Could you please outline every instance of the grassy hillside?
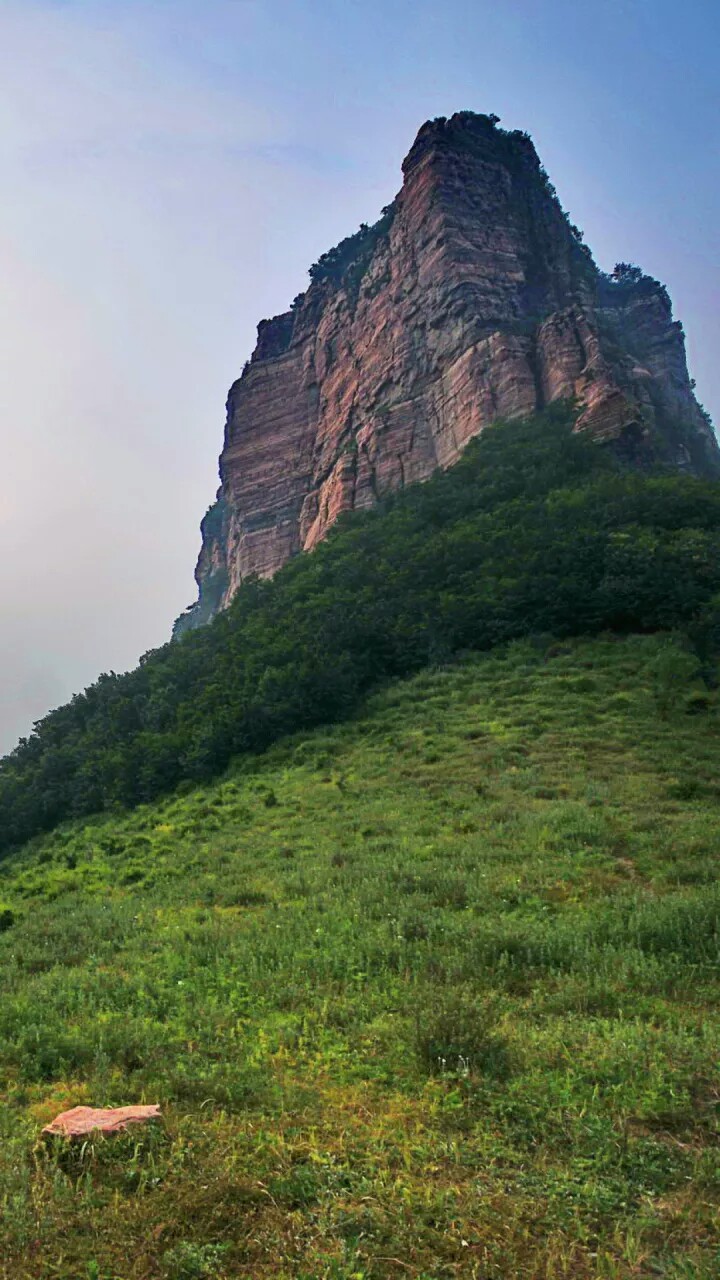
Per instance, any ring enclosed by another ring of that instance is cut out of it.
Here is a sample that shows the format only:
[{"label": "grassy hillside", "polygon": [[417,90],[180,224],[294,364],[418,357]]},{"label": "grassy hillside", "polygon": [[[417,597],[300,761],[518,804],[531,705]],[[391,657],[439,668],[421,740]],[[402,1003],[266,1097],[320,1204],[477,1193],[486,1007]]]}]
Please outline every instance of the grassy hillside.
[{"label": "grassy hillside", "polygon": [[[693,681],[695,661],[671,638],[605,636],[567,643],[522,642],[396,683],[343,726],[288,740],[203,788],[39,838],[0,870],[0,1083],[6,1094],[0,1146],[1,1275],[15,1280],[378,1279],[554,1280],[560,1278],[715,1280],[718,1274],[718,982],[720,895],[715,881],[720,762],[717,696]],[[163,1103],[164,1128],[68,1150],[36,1142],[41,1124],[71,1104],[117,1105],[144,1100]]]}]

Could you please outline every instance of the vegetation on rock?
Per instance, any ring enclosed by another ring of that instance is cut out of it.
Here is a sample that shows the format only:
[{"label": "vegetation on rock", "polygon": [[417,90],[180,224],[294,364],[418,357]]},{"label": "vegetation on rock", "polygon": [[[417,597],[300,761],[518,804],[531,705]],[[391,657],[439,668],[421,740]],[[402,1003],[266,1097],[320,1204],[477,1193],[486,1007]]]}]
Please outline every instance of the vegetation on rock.
[{"label": "vegetation on rock", "polygon": [[[337,283],[341,282],[352,291],[356,291],[380,240],[387,235],[391,227],[395,211],[394,202],[383,208],[381,218],[371,225],[362,223],[358,231],[352,235],[345,238],[332,248],[321,255],[317,262],[308,269],[311,283],[327,279]],[[295,309],[305,295],[300,295],[294,300],[291,309]]]}]

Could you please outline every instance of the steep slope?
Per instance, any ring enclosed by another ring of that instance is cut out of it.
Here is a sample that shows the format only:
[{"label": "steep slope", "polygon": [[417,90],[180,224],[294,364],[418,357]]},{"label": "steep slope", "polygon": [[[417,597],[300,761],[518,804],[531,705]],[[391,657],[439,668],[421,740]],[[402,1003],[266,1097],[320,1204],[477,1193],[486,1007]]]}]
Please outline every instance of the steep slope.
[{"label": "steep slope", "polygon": [[382,495],[454,463],[469,440],[497,418],[524,416],[558,399],[575,398],[580,406],[578,427],[641,466],[655,461],[703,474],[720,474],[720,455],[708,419],[694,398],[687,370],[683,335],[663,286],[634,269],[614,279],[598,271],[578,232],[565,215],[527,134],[498,129],[496,118],[466,112],[424,124],[403,165],[403,189],[375,227],[363,227],[311,268],[311,285],[287,313],[261,323],[254,355],[229,393],[219,496],[202,524],[203,543],[196,572],[200,601],[178,621],[178,631],[205,622],[233,599],[244,577],[270,576],[296,552],[313,548],[343,510],[372,506]]},{"label": "steep slope", "polygon": [[218,775],[235,754],[262,751],[287,732],[345,718],[371,687],[469,649],[487,649],[502,641],[534,634],[575,635],[608,629],[649,631],[683,626],[710,655],[720,612],[720,484],[678,474],[651,475],[627,468],[573,427],[574,419],[560,403],[531,418],[493,425],[471,442],[456,465],[393,495],[378,508],[350,514],[310,556],[297,556],[268,582],[245,581],[231,607],[207,625],[144,657],[134,672],[106,676],[37,723],[33,734],[0,763],[0,857],[17,844],[71,816],[146,801],[185,782]]},{"label": "steep slope", "polygon": [[[718,1272],[717,1020],[720,895],[715,884],[720,743],[716,694],[694,685],[681,651],[662,637],[607,638],[562,645],[520,644],[397,684],[372,701],[354,722],[295,739],[211,786],[123,815],[67,826],[6,866],[0,885],[0,1152],[1,1276],[10,1280],[212,1280],[401,1280],[443,1276],[466,1280],[637,1280],[638,1276],[716,1280]],[[165,1127],[75,1148],[33,1149],[41,1126],[73,1104],[118,1105],[161,1102]]]}]

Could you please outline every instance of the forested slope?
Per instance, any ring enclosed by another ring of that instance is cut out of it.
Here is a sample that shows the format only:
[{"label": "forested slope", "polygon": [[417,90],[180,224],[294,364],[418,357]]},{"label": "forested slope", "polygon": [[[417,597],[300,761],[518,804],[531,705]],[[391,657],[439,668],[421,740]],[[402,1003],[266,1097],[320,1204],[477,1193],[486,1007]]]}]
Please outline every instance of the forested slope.
[{"label": "forested slope", "polygon": [[558,406],[529,420],[496,425],[471,444],[457,466],[395,496],[375,511],[350,515],[313,554],[296,558],[270,582],[247,581],[230,609],[210,625],[146,656],[133,673],[107,676],[38,723],[34,734],[0,764],[0,848],[5,850],[67,818],[147,801],[178,785],[216,776],[235,754],[262,751],[286,733],[344,718],[378,682],[409,674],[466,649],[482,650],[521,636],[591,634],[610,628],[624,632],[685,626],[706,649],[716,628],[713,598],[720,588],[720,485],[674,474],[644,474],[623,468],[613,455],[572,430],[571,409]]}]

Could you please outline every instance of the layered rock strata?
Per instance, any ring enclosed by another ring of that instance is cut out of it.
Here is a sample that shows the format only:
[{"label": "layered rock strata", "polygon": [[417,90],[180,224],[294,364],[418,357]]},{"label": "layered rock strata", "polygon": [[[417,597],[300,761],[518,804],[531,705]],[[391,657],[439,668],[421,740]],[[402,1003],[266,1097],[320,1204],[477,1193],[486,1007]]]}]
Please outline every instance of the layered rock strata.
[{"label": "layered rock strata", "polygon": [[527,133],[500,130],[496,118],[465,112],[425,123],[403,165],[403,187],[376,227],[364,227],[313,266],[310,286],[287,313],[260,323],[256,350],[229,394],[218,498],[202,524],[203,543],[196,572],[200,600],[178,621],[178,631],[204,622],[228,605],[246,576],[270,576],[298,551],[312,549],[344,510],[372,506],[383,494],[455,463],[467,442],[495,420],[527,415],[560,398],[573,398],[579,406],[578,427],[642,466],[655,461],[701,473],[719,474],[720,454],[707,416],[695,400],[688,375],[682,326],[673,320],[670,299],[660,283],[633,270],[614,280],[598,271],[579,233],[563,211]]}]

